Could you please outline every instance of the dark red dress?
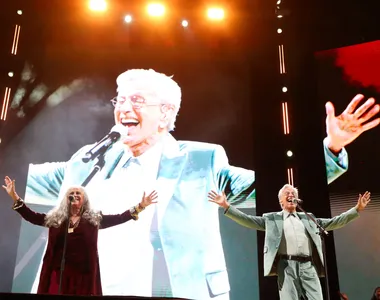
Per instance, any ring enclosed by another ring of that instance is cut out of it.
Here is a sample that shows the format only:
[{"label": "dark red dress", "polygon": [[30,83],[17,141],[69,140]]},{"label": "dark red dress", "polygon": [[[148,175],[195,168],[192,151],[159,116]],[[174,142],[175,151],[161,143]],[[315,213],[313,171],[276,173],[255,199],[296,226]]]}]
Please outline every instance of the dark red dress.
[{"label": "dark red dress", "polygon": [[[81,218],[79,225],[73,232],[67,235],[67,245],[65,259],[65,266],[62,281],[62,286],[61,293],[68,295],[102,295],[102,290],[100,276],[98,253],[97,249],[98,233],[98,229],[106,228],[127,222],[133,218],[129,210],[117,215],[103,215],[99,228],[93,225],[83,218]],[[47,248],[44,256],[37,294],[58,294],[61,261],[63,252],[64,236],[67,224],[65,221],[59,228],[50,227]],[[35,225],[44,226],[45,218],[46,214],[37,213],[29,209],[25,204],[15,210],[26,220]]]}]

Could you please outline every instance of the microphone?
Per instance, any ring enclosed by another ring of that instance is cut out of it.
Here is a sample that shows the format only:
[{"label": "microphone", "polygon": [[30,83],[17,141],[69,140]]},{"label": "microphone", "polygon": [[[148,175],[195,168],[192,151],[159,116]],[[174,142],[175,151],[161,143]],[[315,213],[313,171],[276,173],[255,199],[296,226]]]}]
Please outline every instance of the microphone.
[{"label": "microphone", "polygon": [[291,201],[295,204],[299,204],[303,203],[303,200],[299,199],[296,199],[296,198]]},{"label": "microphone", "polygon": [[93,148],[88,151],[82,159],[83,162],[86,163],[94,159],[103,154],[107,151],[110,146],[119,140],[121,136],[126,136],[128,133],[128,128],[122,125],[122,124],[118,124],[114,126],[113,127],[109,133],[102,139],[98,142],[96,144]]},{"label": "microphone", "polygon": [[73,202],[74,200],[74,196],[73,195],[69,195],[68,198],[70,202]]}]

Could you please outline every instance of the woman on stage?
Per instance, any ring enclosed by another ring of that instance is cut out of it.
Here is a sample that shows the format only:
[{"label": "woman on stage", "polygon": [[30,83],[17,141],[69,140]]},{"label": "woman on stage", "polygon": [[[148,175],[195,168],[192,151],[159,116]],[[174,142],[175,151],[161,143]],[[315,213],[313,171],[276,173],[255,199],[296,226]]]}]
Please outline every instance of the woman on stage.
[{"label": "woman on stage", "polygon": [[102,295],[97,246],[98,230],[121,224],[133,219],[137,221],[139,213],[149,205],[157,202],[157,192],[153,191],[148,196],[144,194],[140,203],[121,214],[113,215],[105,215],[92,209],[87,195],[83,187],[72,187],[68,189],[59,205],[46,214],[33,212],[18,195],[15,188],[15,182],[6,175],[4,189],[14,201],[13,208],[27,221],[35,225],[43,226],[49,228],[48,242],[43,262],[38,289],[39,294],[59,294],[61,265],[64,248],[64,243],[66,235],[66,247],[64,265],[61,286],[61,294],[72,295]]}]

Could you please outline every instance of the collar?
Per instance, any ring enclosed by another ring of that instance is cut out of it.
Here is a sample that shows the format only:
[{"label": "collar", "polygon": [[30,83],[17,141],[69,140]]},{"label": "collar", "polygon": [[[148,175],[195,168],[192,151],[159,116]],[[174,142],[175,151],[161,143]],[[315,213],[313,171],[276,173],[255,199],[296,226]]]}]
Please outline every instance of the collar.
[{"label": "collar", "polygon": [[292,214],[297,218],[299,219],[299,217],[297,213],[296,212],[296,211],[293,213],[288,212],[287,210],[283,210],[282,212],[283,214],[283,218],[284,220],[287,219],[290,214]]}]

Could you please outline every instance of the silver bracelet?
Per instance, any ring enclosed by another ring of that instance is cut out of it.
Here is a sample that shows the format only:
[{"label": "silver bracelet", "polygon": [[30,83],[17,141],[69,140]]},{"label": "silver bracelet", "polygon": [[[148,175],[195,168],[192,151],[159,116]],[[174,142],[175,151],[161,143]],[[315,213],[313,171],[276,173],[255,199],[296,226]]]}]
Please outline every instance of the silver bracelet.
[{"label": "silver bracelet", "polygon": [[20,208],[24,205],[24,201],[19,197],[14,203],[12,207],[13,210],[16,210]]}]

